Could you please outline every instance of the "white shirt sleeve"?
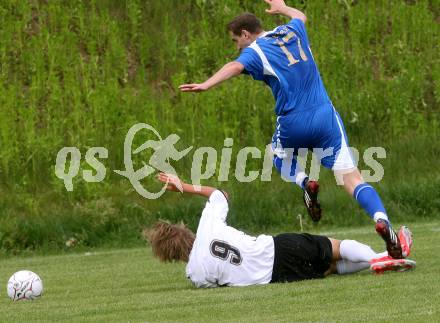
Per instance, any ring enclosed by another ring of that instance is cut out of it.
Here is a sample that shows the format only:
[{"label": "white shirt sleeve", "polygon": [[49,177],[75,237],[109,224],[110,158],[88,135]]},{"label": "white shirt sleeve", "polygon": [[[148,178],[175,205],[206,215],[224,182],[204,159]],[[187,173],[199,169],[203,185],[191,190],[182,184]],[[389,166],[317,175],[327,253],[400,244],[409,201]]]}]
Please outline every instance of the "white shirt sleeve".
[{"label": "white shirt sleeve", "polygon": [[220,191],[216,189],[211,195],[209,199],[206,204],[201,217],[214,217],[221,220],[222,222],[226,223],[227,214],[229,209],[228,206],[228,202],[224,194]]}]

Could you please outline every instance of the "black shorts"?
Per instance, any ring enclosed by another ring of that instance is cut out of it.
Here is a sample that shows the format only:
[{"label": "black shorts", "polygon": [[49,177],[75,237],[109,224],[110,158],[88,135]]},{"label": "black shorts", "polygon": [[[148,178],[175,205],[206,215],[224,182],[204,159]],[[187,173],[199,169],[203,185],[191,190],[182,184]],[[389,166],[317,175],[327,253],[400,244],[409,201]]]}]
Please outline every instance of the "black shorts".
[{"label": "black shorts", "polygon": [[302,233],[304,234],[286,233],[273,237],[274,241],[275,254],[272,277],[271,283],[280,282],[288,282],[318,278],[323,278],[325,273],[329,268],[332,262],[332,247],[331,242],[327,237]]}]

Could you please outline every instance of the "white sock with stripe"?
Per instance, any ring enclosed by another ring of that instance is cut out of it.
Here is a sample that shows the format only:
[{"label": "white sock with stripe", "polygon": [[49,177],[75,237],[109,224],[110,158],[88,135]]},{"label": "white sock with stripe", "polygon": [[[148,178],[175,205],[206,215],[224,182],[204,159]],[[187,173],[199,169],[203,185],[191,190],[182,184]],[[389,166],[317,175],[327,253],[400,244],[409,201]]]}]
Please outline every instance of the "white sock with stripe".
[{"label": "white sock with stripe", "polygon": [[388,252],[377,253],[373,251],[371,247],[354,240],[342,240],[340,246],[340,253],[342,260],[336,261],[337,273],[340,274],[347,274],[357,272],[366,269],[370,267],[369,261],[373,259],[380,258],[388,255]]},{"label": "white sock with stripe", "polygon": [[364,262],[368,262],[374,259],[383,257],[389,254],[387,252],[379,253],[374,252],[370,246],[366,245],[354,240],[343,240],[340,244],[340,254],[342,259],[350,261],[355,263]]}]

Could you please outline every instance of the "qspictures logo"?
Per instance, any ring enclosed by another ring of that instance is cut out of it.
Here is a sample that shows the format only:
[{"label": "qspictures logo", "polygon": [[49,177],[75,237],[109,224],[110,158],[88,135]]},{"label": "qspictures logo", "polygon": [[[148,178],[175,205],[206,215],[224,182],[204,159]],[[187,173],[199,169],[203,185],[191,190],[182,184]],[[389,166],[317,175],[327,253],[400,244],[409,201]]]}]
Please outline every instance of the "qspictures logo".
[{"label": "qspictures logo", "polygon": [[[194,149],[193,145],[179,151],[176,147],[181,138],[176,134],[170,134],[164,139],[157,130],[149,124],[137,123],[130,128],[124,140],[124,170],[113,170],[113,172],[126,178],[131,184],[138,194],[147,199],[157,199],[166,191],[167,182],[163,185],[161,189],[155,192],[151,192],[140,182],[146,178],[158,172],[162,172],[178,176],[171,162],[176,163],[193,151],[191,167],[191,182],[196,188],[200,188],[202,180],[207,180],[218,174],[218,181],[228,181],[230,176],[233,147],[233,138],[224,138],[224,146],[219,153],[214,147],[201,147]],[[279,142],[266,145],[264,152],[256,147],[244,147],[239,150],[235,159],[234,177],[238,182],[248,183],[256,180],[267,181],[272,181],[273,160],[275,155],[281,163],[280,173],[282,178],[287,182],[297,182],[306,167],[310,154],[311,158],[309,177],[318,180],[320,171],[320,165],[322,158],[333,155],[333,148],[322,149],[318,148],[313,149],[313,154],[306,148],[295,149],[282,147]],[[73,179],[79,174],[82,156],[80,150],[76,147],[63,147],[58,153],[56,158],[55,173],[58,178],[63,181],[67,191],[74,191]],[[106,178],[107,169],[100,159],[107,159],[109,154],[108,148],[103,147],[90,147],[85,154],[85,161],[92,169],[82,170],[82,177],[87,182],[101,182]],[[382,166],[375,158],[386,158],[386,150],[382,147],[370,147],[364,151],[363,158],[365,165],[371,168],[370,170],[361,170],[361,174],[366,182],[378,182],[383,178],[384,170]],[[150,151],[148,162],[142,161],[142,167],[135,169],[133,157],[145,151]],[[149,139],[133,150],[134,139],[140,131],[154,139]],[[348,151],[336,151],[336,156],[340,154],[350,154],[357,165],[359,158],[359,151],[353,147],[347,147]],[[261,160],[261,168],[257,170],[248,170],[248,159]],[[343,185],[340,177],[335,177],[338,185]]]}]

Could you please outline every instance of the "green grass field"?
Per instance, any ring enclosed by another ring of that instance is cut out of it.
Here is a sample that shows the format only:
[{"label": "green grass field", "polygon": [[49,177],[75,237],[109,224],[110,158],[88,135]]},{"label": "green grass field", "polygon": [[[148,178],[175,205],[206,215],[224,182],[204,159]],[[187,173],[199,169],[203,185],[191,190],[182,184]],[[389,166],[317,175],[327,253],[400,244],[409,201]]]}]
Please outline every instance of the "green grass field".
[{"label": "green grass field", "polygon": [[[403,273],[390,273],[378,276],[365,272],[349,276],[333,276],[326,279],[287,284],[279,284],[238,288],[221,288],[210,290],[196,290],[184,276],[184,264],[162,264],[153,258],[149,248],[106,250],[94,250],[73,254],[26,257],[10,257],[0,260],[0,282],[2,287],[0,301],[0,321],[9,322],[40,321],[180,321],[347,321],[406,321],[417,322],[438,321],[440,314],[440,260],[434,248],[440,244],[440,221],[412,225],[415,241],[411,258],[416,260],[418,266],[415,271]],[[45,285],[43,298],[33,302],[11,302],[6,295],[6,283],[11,273],[24,268],[40,273]],[[383,245],[370,226],[320,233],[341,239],[348,238],[370,243],[378,251]]]}]

